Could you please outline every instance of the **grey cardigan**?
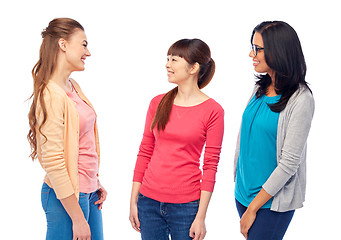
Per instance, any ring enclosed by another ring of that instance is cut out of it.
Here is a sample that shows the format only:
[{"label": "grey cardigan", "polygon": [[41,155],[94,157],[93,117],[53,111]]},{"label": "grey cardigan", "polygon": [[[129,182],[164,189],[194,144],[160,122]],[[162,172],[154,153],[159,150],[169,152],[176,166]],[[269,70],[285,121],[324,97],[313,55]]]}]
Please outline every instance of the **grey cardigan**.
[{"label": "grey cardigan", "polygon": [[[314,112],[314,100],[310,91],[304,86],[300,86],[298,90],[291,96],[284,110],[281,111],[279,116],[277,134],[277,166],[262,187],[269,194],[273,196],[273,201],[271,206],[271,210],[281,212],[292,210],[303,207],[303,203],[305,199],[306,183],[306,157],[307,139],[311,124]],[[240,132],[239,132],[234,162],[234,180],[236,177],[236,171],[240,145]],[[256,86],[250,100],[259,88]]]}]

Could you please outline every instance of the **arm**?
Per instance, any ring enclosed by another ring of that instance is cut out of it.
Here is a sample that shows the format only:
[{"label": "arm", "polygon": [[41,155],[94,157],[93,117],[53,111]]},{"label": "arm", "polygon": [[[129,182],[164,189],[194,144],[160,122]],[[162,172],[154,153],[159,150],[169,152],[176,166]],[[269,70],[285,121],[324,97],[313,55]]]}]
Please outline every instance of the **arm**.
[{"label": "arm", "polygon": [[[80,238],[81,239],[90,239],[90,229],[78,202],[76,197],[65,165],[64,152],[64,98],[56,93],[53,95],[47,89],[47,92],[44,99],[46,104],[47,114],[48,116],[46,122],[41,129],[46,138],[46,143],[44,138],[39,132],[39,136],[41,144],[41,163],[49,178],[56,194],[60,201],[72,220],[74,239]],[[41,122],[41,114],[38,118]]]},{"label": "arm", "polygon": [[139,191],[141,184],[140,182],[133,182],[132,191],[131,190],[130,208],[130,214],[129,219],[133,228],[137,231],[140,232],[140,223],[138,218],[138,214],[137,203]]},{"label": "arm", "polygon": [[281,150],[278,165],[263,186],[263,187],[270,195],[275,196],[283,187],[293,175],[295,175],[301,163],[302,157],[301,159],[302,154],[305,149],[308,136],[314,112],[314,101],[312,95],[306,89],[307,93],[300,95],[290,108],[290,119],[285,128],[285,134],[281,148]]},{"label": "arm", "polygon": [[150,128],[155,113],[153,99],[150,104],[149,107],[146,118],[144,131],[143,138],[140,145],[139,151],[136,162],[133,179],[133,184],[131,193],[130,206],[130,214],[129,219],[133,228],[140,233],[140,223],[138,217],[137,201],[139,192],[143,178],[145,172],[147,168],[153,153],[155,140],[154,136]]},{"label": "arm", "polygon": [[75,195],[76,194],[72,194],[72,195],[66,198],[60,200],[64,208],[70,217],[72,221],[73,225],[73,239],[80,239],[89,240],[91,239],[91,235],[90,228],[85,218],[84,219],[84,214],[81,208]]},{"label": "arm", "polygon": [[193,238],[195,240],[201,240],[205,238],[206,232],[205,220],[208,207],[212,194],[212,192],[205,191],[201,191],[201,193],[199,207],[197,214],[191,226],[189,236]]},{"label": "arm", "polygon": [[195,240],[203,240],[206,234],[205,220],[208,207],[212,194],[214,187],[215,181],[215,177],[220,156],[222,142],[223,138],[224,128],[224,112],[220,106],[216,109],[210,114],[207,126],[206,137],[206,144],[204,156],[203,173],[199,208],[196,217],[191,226],[189,235]]},{"label": "arm", "polygon": [[253,223],[256,217],[256,215],[259,209],[268,201],[273,197],[269,194],[263,189],[261,189],[261,190],[250,204],[246,211],[244,213],[240,221],[240,230],[243,236],[247,239],[247,234]]}]

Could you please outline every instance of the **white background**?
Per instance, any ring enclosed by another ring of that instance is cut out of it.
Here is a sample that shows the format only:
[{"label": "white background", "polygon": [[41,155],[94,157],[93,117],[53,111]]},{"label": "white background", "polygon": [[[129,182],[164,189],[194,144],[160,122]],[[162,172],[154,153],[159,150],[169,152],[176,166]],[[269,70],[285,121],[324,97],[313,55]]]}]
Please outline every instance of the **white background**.
[{"label": "white background", "polygon": [[340,119],[339,107],[340,73],[340,27],[341,19],[337,2],[328,0],[320,1],[235,1],[193,0],[151,1],[147,0],[95,1],[23,1],[7,1],[0,6],[0,29],[1,129],[1,171],[0,175],[1,193],[1,231],[2,239],[44,239],[46,228],[45,215],[40,204],[40,193],[44,172],[38,163],[29,159],[30,148],[27,139],[29,102],[25,102],[32,92],[32,82],[31,71],[37,60],[41,39],[40,33],[54,17],[68,17],[76,19],[84,26],[92,56],[86,60],[86,68],[84,72],[72,74],[93,104],[98,114],[101,148],[100,180],[109,193],[103,209],[105,239],[139,239],[139,234],[132,229],[128,220],[130,192],[134,166],[143,131],[145,116],[150,99],[158,94],[166,92],[173,87],[167,80],[165,68],[167,50],[172,43],[183,38],[200,38],[210,46],[213,58],[216,62],[216,73],[211,83],[204,89],[205,93],[220,103],[225,110],[225,134],[215,189],[208,211],[206,222],[208,232],[206,239],[244,239],[239,232],[239,219],[234,202],[233,161],[234,149],[241,116],[254,84],[252,61],[249,57],[251,31],[256,25],[265,20],[282,20],[288,22],[298,33],[306,59],[308,70],[306,79],[313,91],[316,103],[316,110],[308,142],[308,180],[305,207],[297,211],[284,239],[339,239],[339,216],[341,212],[339,205],[340,187]]}]

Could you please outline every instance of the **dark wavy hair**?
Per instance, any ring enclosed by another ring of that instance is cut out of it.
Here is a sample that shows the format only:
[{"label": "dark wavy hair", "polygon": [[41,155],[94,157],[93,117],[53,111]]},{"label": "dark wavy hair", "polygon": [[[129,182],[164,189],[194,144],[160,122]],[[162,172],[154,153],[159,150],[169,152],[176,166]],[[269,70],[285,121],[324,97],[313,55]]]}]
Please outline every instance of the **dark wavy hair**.
[{"label": "dark wavy hair", "polygon": [[[298,36],[294,29],[287,23],[280,21],[264,21],[255,27],[252,33],[251,40],[251,45],[252,43],[253,37],[256,32],[260,33],[263,39],[265,60],[267,64],[275,73],[275,89],[276,93],[281,95],[279,102],[269,105],[270,109],[274,112],[280,112],[285,108],[288,101],[294,92],[299,88],[300,84],[306,86],[311,91],[305,79],[306,71],[307,69],[304,56]],[[257,80],[256,84],[260,86],[256,94],[257,98],[265,94],[272,81],[269,74],[262,75],[258,73],[256,76]]]},{"label": "dark wavy hair", "polygon": [[[211,56],[210,48],[206,43],[199,39],[181,39],[173,44],[168,50],[167,55],[179,56],[183,58],[191,65],[198,63],[200,68],[199,67],[198,85],[199,89],[204,88],[212,79],[215,72],[215,63]],[[151,125],[151,130],[156,126],[158,131],[164,130],[169,118],[172,109],[173,103],[178,91],[178,87],[175,88],[166,93],[159,103],[158,107]]]}]

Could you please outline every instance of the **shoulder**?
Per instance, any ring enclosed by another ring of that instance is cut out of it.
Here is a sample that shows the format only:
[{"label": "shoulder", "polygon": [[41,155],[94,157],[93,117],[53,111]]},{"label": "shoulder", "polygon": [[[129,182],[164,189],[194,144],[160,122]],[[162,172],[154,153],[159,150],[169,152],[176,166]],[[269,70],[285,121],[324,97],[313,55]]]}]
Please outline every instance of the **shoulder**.
[{"label": "shoulder", "polygon": [[211,110],[215,112],[219,112],[223,113],[224,111],[223,107],[216,101],[212,98],[209,99],[205,101],[207,101],[207,104],[206,104]]},{"label": "shoulder", "polygon": [[288,105],[293,104],[293,105],[302,104],[306,105],[307,107],[309,106],[313,106],[314,104],[314,100],[313,95],[310,89],[307,87],[303,85],[301,85],[293,95],[290,100],[289,99]]},{"label": "shoulder", "polygon": [[158,95],[153,98],[152,99],[150,103],[152,105],[158,105],[162,99],[165,95],[166,94],[160,94]]},{"label": "shoulder", "polygon": [[63,102],[67,100],[67,96],[64,90],[54,82],[50,81],[47,85],[43,95],[45,101]]}]

